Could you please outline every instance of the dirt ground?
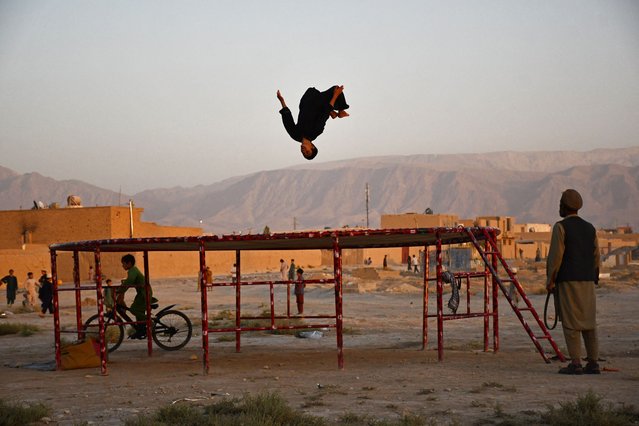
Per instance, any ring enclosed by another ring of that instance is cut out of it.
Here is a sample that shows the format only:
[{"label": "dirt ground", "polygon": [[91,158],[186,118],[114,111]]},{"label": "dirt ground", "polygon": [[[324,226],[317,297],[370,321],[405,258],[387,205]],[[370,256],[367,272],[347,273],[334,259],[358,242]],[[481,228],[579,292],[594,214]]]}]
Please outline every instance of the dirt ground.
[{"label": "dirt ground", "polygon": [[[321,340],[256,332],[243,334],[241,352],[235,353],[235,343],[216,334],[210,336],[211,374],[203,375],[199,306],[200,298],[195,289],[195,279],[166,279],[152,283],[162,306],[174,302],[194,321],[194,337],[182,351],[167,352],[155,347],[152,357],[147,356],[145,342],[127,340],[110,357],[107,376],[101,376],[98,368],[66,371],[41,371],[27,368],[30,363],[50,361],[54,358],[53,320],[39,318],[36,313],[9,314],[0,321],[37,324],[42,330],[28,338],[14,335],[0,336],[0,398],[12,402],[41,402],[53,408],[51,424],[89,423],[115,425],[139,413],[147,413],[177,401],[183,404],[204,404],[224,398],[269,391],[279,392],[293,408],[334,420],[347,412],[392,420],[406,413],[419,414],[440,424],[471,424],[480,420],[494,418],[496,411],[508,414],[545,410],[549,404],[571,401],[591,389],[610,403],[639,405],[639,321],[634,317],[639,300],[639,266],[611,272],[611,278],[602,282],[597,296],[602,375],[564,376],[556,373],[562,362],[545,363],[502,295],[499,304],[500,348],[497,353],[483,351],[483,320],[478,318],[444,322],[444,361],[437,361],[435,319],[429,319],[429,348],[420,350],[422,306],[419,277],[404,272],[354,269],[345,273],[344,312],[344,370],[338,369],[335,330],[325,331]],[[520,278],[537,312],[543,315],[543,267],[520,265]],[[305,315],[334,314],[334,292],[326,286],[308,286],[306,294]],[[242,287],[242,314],[258,314],[269,306],[268,287]],[[234,288],[217,288],[208,293],[210,317],[223,310],[235,310]],[[75,316],[71,293],[64,293],[61,304],[62,326],[72,328]],[[483,286],[475,281],[471,288],[471,308],[476,311],[481,308]],[[286,313],[285,288],[276,286],[275,312]],[[565,348],[560,324],[551,334],[561,349]],[[431,291],[428,311],[435,314],[435,296]],[[462,290],[460,312],[465,310],[466,291]],[[85,307],[84,318],[96,312],[94,307]],[[310,277],[318,277],[329,271],[311,271]],[[83,298],[96,296],[85,291]]]}]

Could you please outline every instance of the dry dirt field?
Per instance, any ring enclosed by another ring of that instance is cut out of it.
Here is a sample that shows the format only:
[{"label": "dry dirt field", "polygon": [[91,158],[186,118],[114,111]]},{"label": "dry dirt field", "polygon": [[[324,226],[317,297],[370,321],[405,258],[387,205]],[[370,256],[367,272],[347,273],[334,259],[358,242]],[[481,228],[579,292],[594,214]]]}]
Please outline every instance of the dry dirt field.
[{"label": "dry dirt field", "polygon": [[[154,346],[153,357],[147,357],[145,342],[127,340],[110,357],[107,376],[101,376],[99,370],[40,371],[25,367],[30,363],[49,361],[54,358],[52,318],[41,319],[34,312],[10,315],[0,321],[37,324],[42,330],[28,338],[15,335],[0,336],[0,398],[10,402],[42,402],[52,408],[51,424],[121,424],[128,418],[178,401],[182,404],[202,404],[228,397],[276,390],[296,409],[333,420],[346,413],[373,415],[378,418],[395,419],[406,413],[419,414],[438,424],[470,424],[494,417],[497,411],[509,414],[545,410],[548,405],[573,400],[592,389],[607,402],[639,405],[639,322],[635,315],[639,299],[639,267],[612,272],[611,279],[603,281],[598,291],[598,319],[603,373],[599,376],[564,376],[557,374],[560,362],[545,364],[502,295],[500,299],[500,351],[483,353],[483,323],[480,318],[448,321],[444,324],[444,362],[437,361],[435,319],[429,320],[429,344],[426,352],[420,349],[422,304],[418,277],[394,271],[351,270],[345,275],[344,324],[345,369],[338,370],[335,330],[326,331],[322,339],[305,339],[286,334],[246,333],[242,335],[242,351],[235,353],[235,343],[211,334],[211,374],[203,375],[201,334],[197,329],[199,322],[199,294],[195,290],[195,279],[167,279],[152,283],[162,306],[173,302],[190,316],[196,328],[194,337],[183,350],[168,353]],[[545,296],[540,291],[544,267],[520,267],[520,278],[538,312],[542,315]],[[334,312],[334,294],[328,287],[307,286],[306,315]],[[257,314],[268,306],[268,287],[242,288],[243,314]],[[221,310],[234,310],[234,289],[218,287],[209,293],[210,317]],[[69,292],[61,301],[62,325],[72,327],[75,315]],[[285,313],[285,289],[276,286],[276,313]],[[471,287],[473,309],[482,305],[482,285]],[[551,333],[561,349],[565,348],[560,325]],[[431,292],[429,308],[434,314],[435,298]],[[85,318],[95,312],[95,307],[85,307]],[[463,290],[460,311],[464,309],[466,294]],[[306,276],[319,276],[325,272],[316,270]],[[83,297],[96,297],[86,292]]]}]

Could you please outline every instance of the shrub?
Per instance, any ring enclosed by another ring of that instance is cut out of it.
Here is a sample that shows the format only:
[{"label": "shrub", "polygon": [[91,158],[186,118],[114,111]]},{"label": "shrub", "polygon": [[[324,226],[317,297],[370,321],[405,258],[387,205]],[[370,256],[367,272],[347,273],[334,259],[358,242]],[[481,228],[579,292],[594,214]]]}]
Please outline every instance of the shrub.
[{"label": "shrub", "polygon": [[0,426],[14,426],[27,425],[36,422],[49,415],[50,410],[47,406],[40,404],[36,404],[29,406],[21,404],[16,404],[6,403],[4,400],[0,399]]},{"label": "shrub", "polygon": [[294,426],[322,426],[326,424],[323,419],[295,411],[290,408],[282,397],[275,393],[265,393],[254,396],[246,395],[242,398],[226,399],[204,407],[194,407],[182,405],[173,405],[162,408],[150,417],[140,415],[135,418],[126,421],[126,425],[132,426],[163,425],[173,425],[177,424],[188,426],[204,425],[235,426],[289,425]]},{"label": "shrub", "polygon": [[22,336],[29,336],[40,330],[38,326],[28,324],[18,323],[5,323],[0,325],[0,335],[16,334],[20,334]]},{"label": "shrub", "polygon": [[553,425],[589,425],[593,426],[602,425],[611,426],[620,425],[635,424],[639,422],[639,412],[632,406],[623,406],[615,408],[610,404],[606,404],[602,403],[602,398],[590,391],[583,396],[579,397],[576,401],[560,403],[558,407],[549,407],[548,412],[541,415],[541,420],[545,423]]}]

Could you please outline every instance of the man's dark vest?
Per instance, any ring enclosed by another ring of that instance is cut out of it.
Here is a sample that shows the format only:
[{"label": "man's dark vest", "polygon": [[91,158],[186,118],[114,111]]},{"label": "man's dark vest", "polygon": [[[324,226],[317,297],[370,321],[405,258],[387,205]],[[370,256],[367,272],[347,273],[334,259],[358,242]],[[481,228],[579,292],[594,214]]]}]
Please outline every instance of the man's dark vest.
[{"label": "man's dark vest", "polygon": [[560,269],[556,278],[556,282],[567,281],[594,281],[598,278],[595,263],[595,246],[596,230],[590,223],[577,216],[570,216],[560,222],[565,230],[565,249]]}]

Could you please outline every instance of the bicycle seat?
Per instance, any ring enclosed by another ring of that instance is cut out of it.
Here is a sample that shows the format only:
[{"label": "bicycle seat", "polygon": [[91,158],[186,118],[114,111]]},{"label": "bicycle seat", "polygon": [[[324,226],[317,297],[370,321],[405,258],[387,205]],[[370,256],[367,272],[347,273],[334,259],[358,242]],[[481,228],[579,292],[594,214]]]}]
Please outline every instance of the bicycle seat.
[{"label": "bicycle seat", "polygon": [[153,303],[155,304],[151,304],[151,309],[156,309],[160,306],[159,305],[158,303]]}]

